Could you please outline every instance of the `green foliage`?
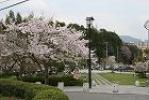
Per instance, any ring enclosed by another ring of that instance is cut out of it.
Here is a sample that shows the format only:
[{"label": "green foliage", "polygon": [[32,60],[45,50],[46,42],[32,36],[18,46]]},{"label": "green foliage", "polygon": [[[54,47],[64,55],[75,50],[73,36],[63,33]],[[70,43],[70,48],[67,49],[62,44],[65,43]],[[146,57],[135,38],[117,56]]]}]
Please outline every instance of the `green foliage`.
[{"label": "green foliage", "polygon": [[134,58],[133,63],[134,64],[136,62],[140,62],[144,61],[143,52],[141,50],[137,53],[139,54]]},{"label": "green foliage", "polygon": [[12,77],[16,75],[15,73],[0,73],[0,78],[8,78]]},{"label": "green foliage", "polygon": [[10,16],[6,15],[5,24],[10,24],[9,17]]},{"label": "green foliage", "polygon": [[61,22],[57,21],[56,20],[55,27],[64,27],[66,25],[65,22]]},{"label": "green foliage", "polygon": [[9,12],[9,17],[12,22],[15,22],[15,15],[13,11],[11,9]]},{"label": "green foliage", "polygon": [[149,59],[149,49],[148,48],[144,50],[145,56],[146,54],[146,60]]},{"label": "green foliage", "polygon": [[50,25],[48,26],[54,26],[54,22],[50,20],[48,24]]},{"label": "green foliage", "polygon": [[18,14],[17,12],[16,19],[16,24],[18,24],[22,23],[22,17],[19,12]]},{"label": "green foliage", "polygon": [[[63,76],[50,76],[49,79],[49,83],[48,81],[49,85],[53,86],[57,86],[58,82],[64,82],[64,85],[67,86],[82,86],[83,84],[83,80],[82,79],[78,80],[74,79],[73,76],[67,75]],[[44,77],[40,76],[24,76],[22,79],[22,81],[27,82],[34,82],[32,83],[38,82],[42,82],[40,83],[44,84]]]},{"label": "green foliage", "polygon": [[6,28],[6,27],[2,21],[0,21],[0,33],[3,33]]},{"label": "green foliage", "polygon": [[128,46],[132,53],[133,57],[134,58],[135,58],[140,54],[141,50],[142,49],[140,49],[135,45],[128,45]]},{"label": "green foliage", "polygon": [[10,10],[8,15],[6,15],[5,22],[5,24],[13,24],[11,23],[19,24],[23,22],[24,20],[24,22],[28,20],[29,19],[31,19],[29,18],[33,16],[29,15],[30,16],[26,19],[23,19],[20,13],[17,13],[15,16],[15,13],[11,10]]},{"label": "green foliage", "polygon": [[126,57],[123,58],[124,61],[122,62],[125,62],[127,64],[134,64],[135,61],[142,61],[143,60],[142,55],[143,57],[142,53],[141,49],[140,49],[135,45],[126,45],[129,50],[130,50],[131,54],[130,58],[129,59]]},{"label": "green foliage", "polygon": [[144,72],[140,73],[137,73],[137,76],[140,78],[146,78],[146,73],[142,73]]},{"label": "green foliage", "polygon": [[20,81],[4,80],[1,79],[0,82],[0,94],[4,95],[5,96],[12,96],[19,97],[26,100],[68,100],[68,97],[60,90],[56,88],[50,86],[40,85],[28,83],[20,82]]},{"label": "green foliage", "polygon": [[52,66],[57,69],[57,72],[61,72],[64,71],[65,65],[62,61],[52,60],[51,62],[51,66]]},{"label": "green foliage", "polygon": [[85,30],[84,26],[82,25],[80,26],[79,24],[71,23],[68,25],[67,24],[67,28],[74,29],[78,31],[80,31],[84,32]]},{"label": "green foliage", "polygon": [[125,45],[121,47],[120,61],[124,63],[125,64],[132,64],[133,56],[132,52],[131,51],[127,45]]},{"label": "green foliage", "polygon": [[[97,30],[96,28],[93,28],[89,31],[90,30],[86,31],[85,35],[86,33],[86,37],[84,38],[89,39],[89,34],[92,34],[90,35],[91,43],[91,47],[94,51],[95,49],[95,53],[99,60],[99,64],[101,59],[101,58],[105,58],[106,56],[106,43],[108,43],[108,55],[111,56],[116,56],[117,54],[117,48],[120,48],[122,45],[122,41],[119,37],[115,32],[108,31],[104,29]],[[121,50],[119,49],[118,49],[119,51]]]},{"label": "green foliage", "polygon": [[14,23],[16,19],[15,16],[14,12],[11,10],[10,10],[8,15],[6,15],[5,23],[8,24]]},{"label": "green foliage", "polygon": [[149,55],[149,49],[146,49],[144,50],[145,54]]},{"label": "green foliage", "polygon": [[64,85],[67,86],[82,86],[83,84],[83,80],[79,79],[81,80],[77,80],[72,77],[74,76],[63,76],[61,77],[53,76],[49,78],[49,84],[53,86],[57,86],[57,83],[60,82],[64,82]]}]

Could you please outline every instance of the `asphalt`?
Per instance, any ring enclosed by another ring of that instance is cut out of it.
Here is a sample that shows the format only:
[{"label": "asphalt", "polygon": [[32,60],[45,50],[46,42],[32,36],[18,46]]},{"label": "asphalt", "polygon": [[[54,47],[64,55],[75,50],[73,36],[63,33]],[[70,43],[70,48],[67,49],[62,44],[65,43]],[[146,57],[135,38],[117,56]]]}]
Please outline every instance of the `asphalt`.
[{"label": "asphalt", "polygon": [[97,86],[93,86],[92,89],[89,89],[81,87],[66,87],[65,86],[64,91],[69,93],[70,92],[79,92],[86,93],[84,92],[93,93],[97,93],[101,94],[99,93],[112,94],[125,94],[140,95],[149,95],[149,87],[141,87],[122,85],[118,86],[120,85],[115,85],[115,87],[113,86],[99,85]]},{"label": "asphalt", "polygon": [[135,95],[125,94],[127,95],[121,94],[104,94],[94,93],[90,93],[76,92],[66,92],[66,96],[67,94],[69,98],[69,100],[149,100],[149,95]]}]

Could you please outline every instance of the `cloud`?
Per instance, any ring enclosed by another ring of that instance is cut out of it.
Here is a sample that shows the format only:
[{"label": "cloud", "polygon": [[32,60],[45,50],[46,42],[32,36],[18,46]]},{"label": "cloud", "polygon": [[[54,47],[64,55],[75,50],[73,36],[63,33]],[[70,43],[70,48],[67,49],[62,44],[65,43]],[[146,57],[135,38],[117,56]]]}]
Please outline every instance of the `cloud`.
[{"label": "cloud", "polygon": [[[64,21],[67,23],[73,22],[85,25],[86,24],[85,19],[85,17],[90,16],[96,17],[95,18],[94,24],[98,26],[98,28],[105,28],[108,30],[115,31],[120,34],[125,34],[129,35],[143,39],[146,39],[146,31],[143,27],[144,22],[149,18],[148,10],[149,8],[149,0],[30,0],[30,1],[12,8],[10,8],[16,12],[19,12],[24,15],[26,15],[32,12],[39,16],[41,15],[46,16],[53,17],[53,12],[54,14],[54,18],[58,20]],[[12,3],[20,1],[18,0],[11,0],[11,2],[7,3],[0,4],[0,8]],[[0,17],[5,16],[6,12],[8,12],[10,9],[7,10],[2,12],[0,12]]]}]

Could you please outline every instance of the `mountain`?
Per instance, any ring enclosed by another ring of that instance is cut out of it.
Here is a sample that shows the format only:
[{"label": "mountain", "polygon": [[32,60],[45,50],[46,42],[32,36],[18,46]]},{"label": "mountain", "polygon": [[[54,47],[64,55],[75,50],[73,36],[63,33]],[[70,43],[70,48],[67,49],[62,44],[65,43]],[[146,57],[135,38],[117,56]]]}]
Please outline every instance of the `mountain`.
[{"label": "mountain", "polygon": [[131,43],[129,42],[134,43],[143,42],[141,40],[130,36],[124,35],[119,37],[121,38],[123,42],[127,43]]}]

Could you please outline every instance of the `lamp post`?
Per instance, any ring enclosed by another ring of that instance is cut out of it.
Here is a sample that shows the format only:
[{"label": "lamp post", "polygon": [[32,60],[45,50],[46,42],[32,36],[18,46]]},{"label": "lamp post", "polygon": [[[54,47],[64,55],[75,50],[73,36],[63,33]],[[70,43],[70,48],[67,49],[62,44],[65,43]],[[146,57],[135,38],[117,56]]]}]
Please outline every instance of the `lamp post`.
[{"label": "lamp post", "polygon": [[106,47],[106,56],[105,67],[104,70],[107,66],[108,54],[108,45],[109,43],[108,42],[104,42]]},{"label": "lamp post", "polygon": [[92,88],[92,84],[91,71],[91,42],[90,44],[91,40],[91,27],[94,20],[94,18],[92,17],[86,17],[86,22],[88,29],[89,42],[88,47],[89,45],[88,49],[89,48],[88,63],[88,78],[89,88],[91,89]]},{"label": "lamp post", "polygon": [[149,44],[149,20],[147,21],[146,21],[144,25],[145,29],[147,29],[148,31],[148,36],[147,47],[148,49]]}]

